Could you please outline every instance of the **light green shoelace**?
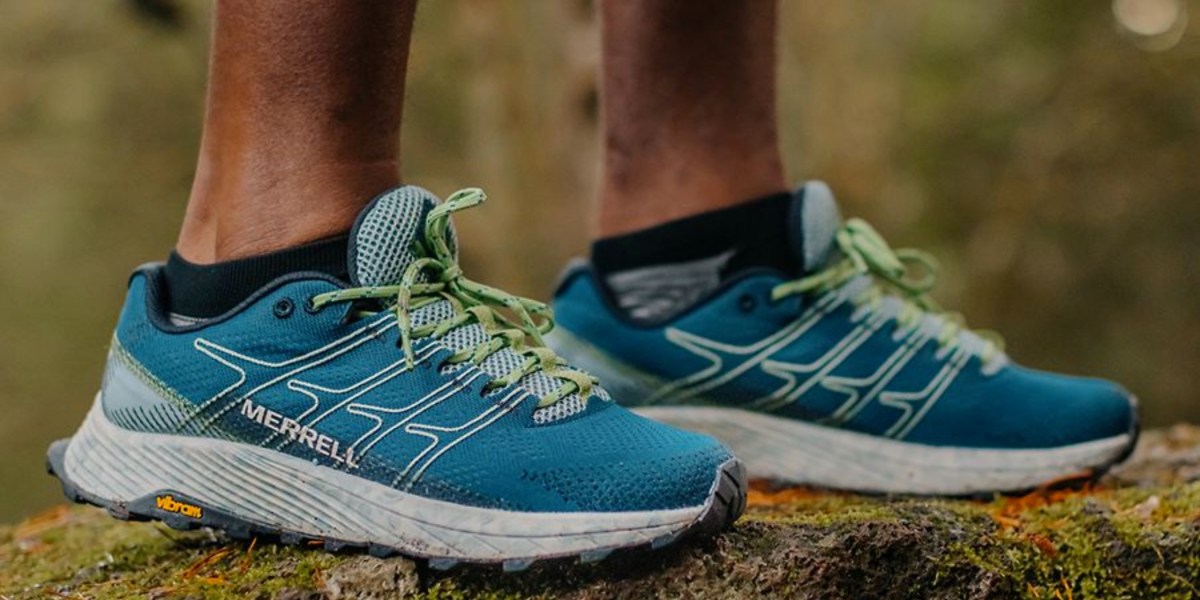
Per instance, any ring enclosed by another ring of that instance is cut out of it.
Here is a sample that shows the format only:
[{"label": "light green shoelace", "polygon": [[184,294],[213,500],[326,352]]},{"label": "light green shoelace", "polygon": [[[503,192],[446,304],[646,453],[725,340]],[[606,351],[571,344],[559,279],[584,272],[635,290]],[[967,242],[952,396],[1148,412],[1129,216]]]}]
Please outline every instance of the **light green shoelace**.
[{"label": "light green shoelace", "polygon": [[[887,295],[885,287],[897,293],[904,304],[896,317],[897,325],[904,329],[914,328],[925,314],[936,314],[942,319],[942,326],[936,338],[941,349],[954,349],[960,341],[959,334],[966,329],[961,315],[944,311],[929,295],[936,282],[937,262],[931,255],[916,249],[892,249],[870,224],[860,219],[849,219],[836,233],[835,241],[843,259],[812,275],[776,286],[772,291],[772,299],[777,301],[792,295],[835,289],[861,275],[871,276],[874,283],[852,301],[857,305],[876,309]],[[974,331],[985,342],[979,356],[985,363],[1003,352],[1003,341],[998,334],[988,331]],[[910,278],[909,266],[916,266],[925,271],[925,277],[915,280]]]},{"label": "light green shoelace", "polygon": [[[440,338],[454,329],[473,322],[480,324],[488,335],[488,341],[455,353],[444,362],[454,364],[470,361],[477,366],[501,349],[508,348],[524,358],[523,363],[504,375],[490,381],[485,388],[490,391],[516,383],[527,375],[540,371],[550,377],[563,381],[563,385],[539,399],[538,408],[549,406],[574,392],[587,399],[597,381],[590,375],[568,368],[565,362],[543,343],[542,336],[554,327],[552,312],[545,304],[509,293],[465,278],[448,243],[450,214],[484,203],[486,196],[481,189],[469,188],[458,191],[430,211],[425,223],[422,257],[415,260],[406,268],[399,282],[394,285],[351,288],[320,294],[311,299],[314,310],[332,303],[369,299],[377,299],[392,302],[388,309],[396,314],[401,343],[409,368],[414,365],[413,341],[424,337]],[[455,316],[436,322],[412,328],[411,312],[440,300],[447,300],[454,308]]]}]

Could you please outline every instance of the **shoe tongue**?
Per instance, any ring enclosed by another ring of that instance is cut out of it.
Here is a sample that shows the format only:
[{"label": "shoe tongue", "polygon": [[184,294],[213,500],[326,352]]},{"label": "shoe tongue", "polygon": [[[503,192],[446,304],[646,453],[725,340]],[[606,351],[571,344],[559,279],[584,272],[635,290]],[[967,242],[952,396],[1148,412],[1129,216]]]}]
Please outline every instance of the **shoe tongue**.
[{"label": "shoe tongue", "polygon": [[[417,186],[404,186],[387,191],[370,202],[360,213],[351,231],[348,258],[349,273],[353,285],[363,287],[393,285],[399,283],[409,265],[424,254],[425,224],[429,213],[441,201],[430,192]],[[478,322],[471,322],[453,328],[440,338],[440,343],[453,352],[471,351],[488,342],[491,335]],[[586,410],[588,402],[577,393],[572,393],[551,406],[538,409],[533,414],[534,421],[540,425],[564,419]],[[494,352],[476,367],[494,378],[502,377],[525,364],[525,357],[506,347]],[[443,321],[454,316],[456,309],[449,301],[442,299],[411,311],[411,327],[419,327]],[[561,382],[541,371],[536,371],[522,377],[517,383],[533,396],[545,397],[559,388]],[[451,225],[445,237],[452,253],[457,254],[457,242]],[[593,387],[593,395],[604,401],[611,400],[606,391]]]},{"label": "shoe tongue", "polygon": [[[407,267],[416,259],[424,256],[417,242],[424,239],[425,224],[428,213],[439,203],[439,199],[429,191],[417,186],[401,186],[385,192],[370,202],[359,214],[350,235],[350,244],[348,252],[349,274],[353,284],[359,286],[381,286],[399,283]],[[452,226],[448,238],[451,249],[457,252]]]},{"label": "shoe tongue", "polygon": [[793,250],[805,273],[813,272],[825,266],[833,260],[837,253],[835,242],[836,232],[843,222],[837,202],[828,186],[823,182],[814,180],[806,183],[794,192],[791,229]]}]

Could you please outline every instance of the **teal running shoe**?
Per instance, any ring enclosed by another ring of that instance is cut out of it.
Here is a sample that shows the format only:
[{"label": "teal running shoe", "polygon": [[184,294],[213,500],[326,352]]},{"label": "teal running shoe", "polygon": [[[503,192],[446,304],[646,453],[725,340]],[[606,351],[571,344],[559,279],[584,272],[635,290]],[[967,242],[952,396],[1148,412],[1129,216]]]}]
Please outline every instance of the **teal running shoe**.
[{"label": "teal running shoe", "polygon": [[1102,472],[1131,453],[1139,429],[1135,399],[1114,383],[1035,371],[1012,363],[995,337],[968,331],[958,319],[943,312],[927,294],[933,284],[933,259],[915,250],[892,250],[868,224],[855,218],[844,222],[827,186],[814,181],[795,193],[792,210],[804,239],[796,253],[806,273],[748,270],[734,276],[682,312],[654,322],[630,320],[588,264],[570,266],[555,295],[554,306],[558,327],[546,340],[559,355],[598,377],[618,400],[643,415],[690,430],[705,432],[725,442],[755,476],[795,483],[868,492],[961,495],[1024,490],[1058,479]]},{"label": "teal running shoe", "polygon": [[745,506],[745,477],[739,462],[716,440],[646,420],[616,405],[592,377],[569,366],[538,341],[552,325],[546,306],[466,279],[458,264],[449,215],[484,201],[481,190],[463,190],[441,204],[422,188],[402,187],[383,194],[362,211],[352,232],[348,260],[352,285],[322,274],[297,272],[270,283],[223,316],[199,322],[180,322],[165,311],[162,265],[144,266],[133,274],[111,348],[101,389],[79,432],[49,448],[49,467],[71,499],[98,505],[122,519],[158,519],[176,528],[214,527],[235,537],[278,536],[282,541],[428,558],[435,569],[461,562],[501,562],[506,570],[521,570],[537,559],[572,556],[595,561],[617,548],[666,545],[691,532],[712,533],[732,523]]}]

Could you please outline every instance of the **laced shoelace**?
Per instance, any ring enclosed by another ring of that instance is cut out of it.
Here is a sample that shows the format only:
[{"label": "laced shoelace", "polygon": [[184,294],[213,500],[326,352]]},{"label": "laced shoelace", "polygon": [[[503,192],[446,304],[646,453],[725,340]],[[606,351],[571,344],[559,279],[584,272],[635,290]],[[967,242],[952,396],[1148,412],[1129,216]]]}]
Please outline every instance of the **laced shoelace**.
[{"label": "laced shoelace", "polygon": [[[487,334],[487,341],[457,351],[443,362],[450,364],[470,362],[477,366],[502,349],[507,348],[523,358],[522,363],[507,373],[488,382],[484,390],[490,391],[516,383],[526,376],[538,371],[564,384],[539,399],[538,408],[547,407],[576,392],[586,400],[597,381],[585,373],[568,368],[566,362],[545,345],[541,336],[555,327],[551,309],[543,303],[511,294],[464,277],[448,241],[450,214],[481,204],[486,198],[484,192],[476,187],[457,191],[430,211],[426,219],[422,256],[407,266],[398,284],[343,289],[314,296],[311,301],[314,310],[333,303],[375,299],[391,303],[386,307],[396,315],[400,336],[400,341],[409,369],[415,364],[413,341],[427,337],[438,339],[464,324],[478,323]],[[411,312],[441,300],[448,301],[454,308],[454,316],[433,323],[412,327]]]},{"label": "laced shoelace", "polygon": [[[872,284],[852,300],[857,305],[876,309],[889,296],[888,291],[894,291],[903,303],[895,319],[898,326],[909,331],[917,327],[927,313],[936,315],[942,324],[936,337],[940,349],[954,349],[961,341],[960,333],[968,330],[961,315],[943,310],[929,295],[936,283],[938,264],[931,255],[916,249],[892,249],[870,224],[860,219],[849,219],[836,233],[835,242],[843,258],[818,272],[800,279],[780,284],[772,289],[772,300],[779,301],[789,296],[835,289],[857,277],[866,275],[872,279]],[[992,331],[972,331],[984,342],[978,356],[985,364],[1003,352],[1003,339]],[[924,278],[911,279],[911,266],[917,266],[925,272]]]}]

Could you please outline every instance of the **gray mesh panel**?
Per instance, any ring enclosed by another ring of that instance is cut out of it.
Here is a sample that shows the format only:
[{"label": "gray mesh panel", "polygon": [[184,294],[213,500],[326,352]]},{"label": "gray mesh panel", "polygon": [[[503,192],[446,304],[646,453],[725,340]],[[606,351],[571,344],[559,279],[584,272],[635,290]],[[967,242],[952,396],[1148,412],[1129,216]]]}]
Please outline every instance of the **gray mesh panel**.
[{"label": "gray mesh panel", "polygon": [[577,394],[573,394],[548,407],[540,409],[534,412],[533,417],[534,421],[539,424],[543,424],[553,422],[565,418],[583,411],[586,407],[585,401]]},{"label": "gray mesh panel", "polygon": [[405,268],[415,259],[412,249],[412,244],[424,227],[423,215],[438,202],[436,197],[425,189],[414,186],[405,186],[391,191],[379,198],[357,224],[354,234],[354,270],[352,274],[358,284],[364,286],[393,284],[399,282]]}]

